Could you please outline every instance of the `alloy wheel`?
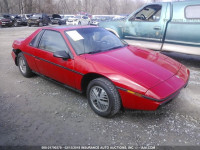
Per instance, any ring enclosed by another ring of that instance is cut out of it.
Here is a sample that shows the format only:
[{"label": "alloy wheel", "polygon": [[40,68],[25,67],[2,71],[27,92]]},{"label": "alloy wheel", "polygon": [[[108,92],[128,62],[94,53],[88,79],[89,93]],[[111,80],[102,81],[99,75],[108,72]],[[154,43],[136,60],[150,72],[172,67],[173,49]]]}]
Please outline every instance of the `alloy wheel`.
[{"label": "alloy wheel", "polygon": [[26,72],[26,65],[25,61],[21,56],[19,59],[19,66],[22,73],[25,74]]},{"label": "alloy wheel", "polygon": [[90,91],[90,97],[92,104],[96,110],[101,111],[99,112],[103,112],[107,111],[107,110],[109,107],[109,98],[107,93],[106,92],[102,87],[98,86],[93,86]]}]

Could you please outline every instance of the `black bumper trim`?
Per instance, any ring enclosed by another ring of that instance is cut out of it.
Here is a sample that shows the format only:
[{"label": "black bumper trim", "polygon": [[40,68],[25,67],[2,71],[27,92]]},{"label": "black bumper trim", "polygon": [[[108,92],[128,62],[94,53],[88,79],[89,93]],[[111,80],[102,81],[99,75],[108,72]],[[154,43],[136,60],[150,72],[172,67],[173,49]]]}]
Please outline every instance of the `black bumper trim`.
[{"label": "black bumper trim", "polygon": [[[160,102],[164,102],[165,103],[164,101],[166,101],[166,103],[169,101],[171,100],[179,94],[181,90],[182,89],[186,87],[189,81],[189,76],[188,79],[186,83],[179,89],[175,92],[173,93],[169,96],[165,98],[160,100],[158,99],[153,98],[143,95],[142,96],[142,97],[153,101]],[[124,91],[129,91],[127,89],[116,86],[116,88],[121,90]]]}]

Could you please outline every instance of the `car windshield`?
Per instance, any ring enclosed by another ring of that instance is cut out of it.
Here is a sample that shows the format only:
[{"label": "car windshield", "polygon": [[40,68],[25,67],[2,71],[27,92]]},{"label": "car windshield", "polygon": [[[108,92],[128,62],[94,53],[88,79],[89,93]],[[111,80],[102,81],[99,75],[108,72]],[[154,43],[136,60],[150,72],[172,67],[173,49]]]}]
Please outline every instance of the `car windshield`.
[{"label": "car windshield", "polygon": [[40,14],[35,14],[31,17],[36,18],[42,18],[42,15]]},{"label": "car windshield", "polygon": [[18,19],[22,18],[19,16],[14,17],[17,19]]},{"label": "car windshield", "polygon": [[72,18],[80,19],[82,17],[80,16],[75,16],[73,17]]},{"label": "car windshield", "polygon": [[97,53],[114,49],[119,48],[126,46],[119,38],[112,33],[102,28],[83,28],[79,29],[67,31],[66,30],[66,35],[73,47],[78,55],[83,54],[87,54],[85,53],[92,54]]}]

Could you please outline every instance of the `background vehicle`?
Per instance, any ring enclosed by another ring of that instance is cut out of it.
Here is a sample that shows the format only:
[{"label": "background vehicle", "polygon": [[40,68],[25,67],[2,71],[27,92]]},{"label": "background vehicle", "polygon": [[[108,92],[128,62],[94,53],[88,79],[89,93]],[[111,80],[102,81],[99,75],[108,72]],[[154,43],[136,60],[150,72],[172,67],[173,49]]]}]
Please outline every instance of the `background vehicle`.
[{"label": "background vehicle", "polygon": [[59,20],[61,20],[61,16],[58,14],[53,14],[51,18],[51,24],[58,24]]},{"label": "background vehicle", "polygon": [[27,20],[33,15],[31,14],[21,14],[20,16],[26,19]]},{"label": "background vehicle", "polygon": [[75,16],[73,15],[64,15],[63,18],[61,18],[58,22],[59,25],[66,25],[66,21],[67,22],[69,18],[73,18]]},{"label": "background vehicle", "polygon": [[17,27],[18,26],[23,24],[22,18],[16,14],[4,14],[4,17],[8,19],[11,19],[13,24],[13,26]]},{"label": "background vehicle", "polygon": [[90,25],[98,26],[100,22],[112,21],[115,16],[116,15],[93,15],[91,21]]},{"label": "background vehicle", "polygon": [[13,20],[13,25],[16,27],[22,25],[27,25],[27,21],[25,17],[21,17],[20,15],[11,15],[11,17]]},{"label": "background vehicle", "polygon": [[0,27],[5,27],[3,26],[11,27],[13,24],[12,20],[8,18],[5,18],[4,15],[0,14]]},{"label": "background vehicle", "polygon": [[22,15],[18,15],[22,18],[23,24],[23,25],[27,25],[29,18],[33,15],[29,14],[20,14]]},{"label": "background vehicle", "polygon": [[172,2],[155,3],[147,5],[138,10],[130,15],[127,19],[123,21],[103,22],[99,26],[103,27],[112,32],[121,38],[130,40],[131,44],[153,49],[155,50],[168,51],[172,51],[189,54],[200,55],[200,27],[199,29],[200,23],[200,0],[196,0],[194,1]]},{"label": "background vehicle", "polygon": [[12,54],[15,64],[19,66],[19,69],[23,76],[30,77],[35,73],[52,80],[56,81],[62,85],[81,93],[86,93],[88,98],[89,103],[94,112],[103,117],[109,117],[116,114],[122,107],[131,109],[148,110],[155,110],[159,107],[172,100],[179,93],[182,88],[186,87],[189,77],[190,72],[185,66],[166,56],[150,50],[146,50],[125,44],[113,34],[103,28],[87,26],[75,26],[71,27],[48,27],[39,29],[27,38],[14,41]]},{"label": "background vehicle", "polygon": [[97,18],[92,18],[91,21],[90,25],[98,26],[101,21],[101,19]]},{"label": "background vehicle", "polygon": [[29,19],[27,24],[29,27],[33,25],[41,26],[46,25],[48,25],[50,20],[49,21],[49,17],[45,14],[33,14]]},{"label": "background vehicle", "polygon": [[88,16],[84,16],[80,15],[81,16],[77,16],[69,18],[68,19],[66,22],[66,25],[89,25],[91,21],[89,17]]}]

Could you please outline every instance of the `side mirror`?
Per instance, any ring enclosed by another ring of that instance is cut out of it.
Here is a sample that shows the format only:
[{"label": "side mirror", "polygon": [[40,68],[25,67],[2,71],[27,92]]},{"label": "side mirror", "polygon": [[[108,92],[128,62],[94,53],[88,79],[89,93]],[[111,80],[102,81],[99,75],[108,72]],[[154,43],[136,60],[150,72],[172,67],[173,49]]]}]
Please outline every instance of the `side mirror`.
[{"label": "side mirror", "polygon": [[65,51],[57,51],[53,53],[53,56],[59,58],[63,58],[61,59],[66,60],[70,58],[70,55]]}]

